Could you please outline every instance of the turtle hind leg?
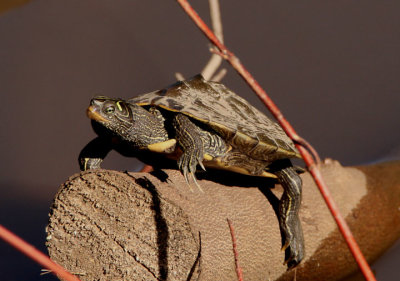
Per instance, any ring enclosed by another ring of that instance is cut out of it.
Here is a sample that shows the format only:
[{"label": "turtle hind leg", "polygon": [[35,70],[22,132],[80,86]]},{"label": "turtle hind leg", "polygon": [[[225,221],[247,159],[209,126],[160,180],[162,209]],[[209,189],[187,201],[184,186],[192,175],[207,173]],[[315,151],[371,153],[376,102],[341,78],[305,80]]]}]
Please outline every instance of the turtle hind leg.
[{"label": "turtle hind leg", "polygon": [[197,182],[195,175],[196,168],[198,164],[204,169],[203,163],[202,163],[204,156],[204,147],[201,129],[197,127],[194,123],[192,123],[188,117],[182,114],[178,114],[174,117],[173,124],[175,130],[177,143],[182,147],[183,153],[178,161],[178,167],[182,172],[188,185],[190,186],[189,181],[189,175],[193,181],[200,191],[203,191],[200,186]]},{"label": "turtle hind leg", "polygon": [[295,169],[291,164],[290,160],[283,160],[278,161],[279,169],[277,169],[275,173],[284,189],[283,194],[279,202],[279,221],[283,236],[283,245],[282,250],[286,250],[285,261],[289,268],[295,267],[300,263],[304,256],[304,239],[301,224],[298,216],[301,202],[302,181]]}]

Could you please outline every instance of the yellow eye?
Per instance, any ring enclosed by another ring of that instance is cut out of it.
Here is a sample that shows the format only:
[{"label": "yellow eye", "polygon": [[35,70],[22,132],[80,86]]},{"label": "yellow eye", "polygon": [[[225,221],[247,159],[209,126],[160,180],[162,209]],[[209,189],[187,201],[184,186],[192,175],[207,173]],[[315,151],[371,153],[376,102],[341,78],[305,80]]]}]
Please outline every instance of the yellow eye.
[{"label": "yellow eye", "polygon": [[114,106],[109,106],[105,108],[105,113],[110,114],[114,112],[115,110]]}]

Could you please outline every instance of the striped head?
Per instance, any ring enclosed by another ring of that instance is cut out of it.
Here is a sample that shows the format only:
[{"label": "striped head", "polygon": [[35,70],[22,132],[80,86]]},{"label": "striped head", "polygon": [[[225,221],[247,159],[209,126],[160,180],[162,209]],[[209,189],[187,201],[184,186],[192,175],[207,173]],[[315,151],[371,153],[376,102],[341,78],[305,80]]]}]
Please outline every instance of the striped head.
[{"label": "striped head", "polygon": [[163,123],[155,115],[138,105],[124,101],[126,100],[110,98],[103,96],[99,96],[92,99],[87,110],[87,115],[92,121],[93,126],[97,134],[101,135],[104,130],[98,130],[98,124],[105,128],[115,136],[117,136],[123,140],[129,142],[138,147],[145,147],[151,143],[157,142],[160,137],[164,140],[167,135]]},{"label": "striped head", "polygon": [[119,136],[125,136],[131,129],[133,123],[132,112],[130,107],[124,100],[120,99],[116,99],[110,98],[103,96],[99,96],[91,99],[90,105],[87,109],[87,116],[92,120],[102,125],[115,134]]}]

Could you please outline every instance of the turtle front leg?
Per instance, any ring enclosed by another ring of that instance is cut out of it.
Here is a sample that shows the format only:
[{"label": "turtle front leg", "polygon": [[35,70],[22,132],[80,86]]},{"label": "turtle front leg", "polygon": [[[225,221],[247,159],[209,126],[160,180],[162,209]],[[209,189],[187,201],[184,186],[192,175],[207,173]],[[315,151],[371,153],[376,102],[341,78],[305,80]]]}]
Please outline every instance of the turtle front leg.
[{"label": "turtle front leg", "polygon": [[189,174],[200,191],[202,191],[201,187],[197,182],[195,175],[196,168],[198,164],[204,169],[205,169],[202,162],[204,157],[203,133],[200,128],[195,125],[188,117],[182,114],[177,114],[173,121],[173,125],[175,129],[176,139],[183,151],[183,153],[178,161],[178,167],[182,172],[188,185],[190,186],[188,178]]},{"label": "turtle front leg", "polygon": [[88,143],[81,151],[78,158],[79,165],[82,172],[89,169],[97,169],[101,168],[100,165],[103,160],[106,156],[113,148],[112,141],[106,138],[97,137]]},{"label": "turtle front leg", "polygon": [[301,224],[298,216],[301,202],[302,182],[301,178],[291,165],[276,172],[276,174],[280,182],[284,189],[284,192],[279,203],[279,218],[280,226],[284,236],[284,244],[281,250],[287,250],[285,260],[289,268],[295,267],[300,263],[304,256],[304,239]]}]

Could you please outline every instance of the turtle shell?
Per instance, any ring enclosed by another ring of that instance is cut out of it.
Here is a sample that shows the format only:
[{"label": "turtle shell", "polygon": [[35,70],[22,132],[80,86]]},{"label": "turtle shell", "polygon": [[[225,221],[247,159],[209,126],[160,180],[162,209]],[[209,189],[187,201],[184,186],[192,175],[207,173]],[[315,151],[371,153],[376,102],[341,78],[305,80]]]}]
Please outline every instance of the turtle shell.
[{"label": "turtle shell", "polygon": [[286,158],[301,158],[290,138],[285,133],[280,126],[251,105],[247,101],[236,94],[220,83],[216,82],[207,81],[200,74],[186,81],[180,81],[167,88],[138,96],[127,101],[142,106],[155,106],[170,111],[184,114],[207,125],[220,135],[226,142],[243,153],[254,159],[260,160],[271,161]]}]

